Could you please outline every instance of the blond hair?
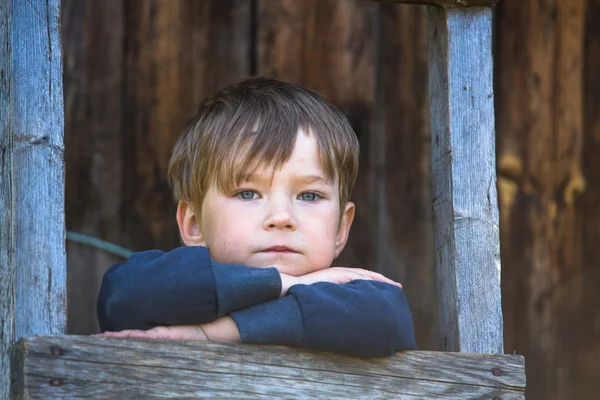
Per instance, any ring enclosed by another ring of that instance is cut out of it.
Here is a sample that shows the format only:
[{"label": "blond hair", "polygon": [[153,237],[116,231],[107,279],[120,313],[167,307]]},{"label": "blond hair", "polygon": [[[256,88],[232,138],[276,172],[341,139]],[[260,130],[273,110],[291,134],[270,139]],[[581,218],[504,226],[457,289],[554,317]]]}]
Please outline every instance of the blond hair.
[{"label": "blond hair", "polygon": [[272,167],[274,171],[288,161],[293,151],[299,129],[314,136],[318,144],[323,171],[330,181],[339,183],[340,212],[349,200],[355,183],[358,170],[359,145],[355,134],[345,116],[318,93],[292,84],[265,78],[250,78],[218,91],[213,97],[205,100],[182,133],[174,148],[168,170],[168,178],[174,192],[175,200],[189,203],[198,215],[201,211],[202,203],[208,189],[214,184],[222,194],[231,192],[245,176],[260,167]]}]

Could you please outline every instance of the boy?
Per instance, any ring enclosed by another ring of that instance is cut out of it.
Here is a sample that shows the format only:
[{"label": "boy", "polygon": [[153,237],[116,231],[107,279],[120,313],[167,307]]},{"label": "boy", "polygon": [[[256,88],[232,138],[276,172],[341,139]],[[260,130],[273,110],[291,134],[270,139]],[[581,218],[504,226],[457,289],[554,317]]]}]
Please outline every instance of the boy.
[{"label": "boy", "polygon": [[137,253],[124,264],[114,266],[105,274],[98,301],[98,319],[105,336],[162,338],[288,345],[360,356],[392,355],[395,350],[415,349],[412,319],[401,285],[373,272],[355,268],[328,268],[345,246],[354,215],[355,206],[349,199],[358,171],[358,141],[346,118],[318,94],[297,86],[266,78],[251,78],[217,92],[213,98],[204,101],[175,146],[168,173],[178,205],[177,217],[181,238],[185,246],[166,253],[158,250]]}]

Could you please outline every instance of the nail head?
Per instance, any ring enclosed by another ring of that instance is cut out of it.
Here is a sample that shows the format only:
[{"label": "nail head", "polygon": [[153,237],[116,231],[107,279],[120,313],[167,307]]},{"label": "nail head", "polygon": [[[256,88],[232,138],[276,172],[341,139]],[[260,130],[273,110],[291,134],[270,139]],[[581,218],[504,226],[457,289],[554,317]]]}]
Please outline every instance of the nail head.
[{"label": "nail head", "polygon": [[60,378],[55,378],[49,381],[49,383],[50,385],[55,387],[62,386],[64,383],[64,379]]}]

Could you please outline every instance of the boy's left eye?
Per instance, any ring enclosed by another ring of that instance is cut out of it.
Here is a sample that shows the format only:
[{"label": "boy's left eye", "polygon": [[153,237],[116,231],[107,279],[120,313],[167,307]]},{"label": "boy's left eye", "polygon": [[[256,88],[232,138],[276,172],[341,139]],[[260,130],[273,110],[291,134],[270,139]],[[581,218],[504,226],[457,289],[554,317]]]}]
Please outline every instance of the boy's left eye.
[{"label": "boy's left eye", "polygon": [[316,194],[317,193],[309,192],[305,192],[307,193],[302,193],[299,197],[301,200],[311,202],[318,200],[321,197]]},{"label": "boy's left eye", "polygon": [[240,192],[239,191],[238,195],[241,199],[246,200],[252,200],[257,196],[256,192],[249,190],[245,190]]}]

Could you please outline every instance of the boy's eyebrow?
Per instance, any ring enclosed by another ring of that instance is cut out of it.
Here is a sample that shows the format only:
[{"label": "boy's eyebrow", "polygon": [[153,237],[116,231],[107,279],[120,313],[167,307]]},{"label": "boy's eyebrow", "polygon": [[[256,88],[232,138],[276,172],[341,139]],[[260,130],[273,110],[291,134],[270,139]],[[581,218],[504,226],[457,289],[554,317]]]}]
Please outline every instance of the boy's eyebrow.
[{"label": "boy's eyebrow", "polygon": [[[311,184],[315,183],[326,184],[332,184],[331,180],[330,180],[318,175],[296,175],[291,178],[295,183],[304,184]],[[256,183],[260,182],[263,178],[259,175],[253,173],[251,174],[245,174],[240,177],[240,182]]]},{"label": "boy's eyebrow", "polygon": [[304,175],[302,176],[296,176],[292,178],[295,181],[299,183],[308,184],[318,183],[325,184],[329,184],[333,183],[329,180],[322,177],[318,175]]}]

